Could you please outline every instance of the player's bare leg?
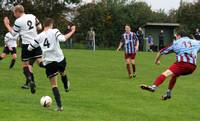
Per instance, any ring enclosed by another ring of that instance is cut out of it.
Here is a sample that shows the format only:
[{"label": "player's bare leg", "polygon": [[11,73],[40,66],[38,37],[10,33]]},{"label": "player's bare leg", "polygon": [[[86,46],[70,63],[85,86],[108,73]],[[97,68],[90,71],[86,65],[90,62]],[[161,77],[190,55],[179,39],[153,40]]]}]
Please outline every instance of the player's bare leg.
[{"label": "player's bare leg", "polygon": [[133,76],[135,79],[136,75],[136,70],[135,63],[135,59],[131,59],[132,68],[133,72]]},{"label": "player's bare leg", "polygon": [[12,69],[15,64],[17,56],[17,54],[13,54],[12,57],[12,59],[9,66],[9,69]]},{"label": "player's bare leg", "polygon": [[162,100],[166,100],[171,99],[171,94],[172,96],[171,92],[172,94],[172,89],[173,89],[176,83],[177,77],[179,76],[173,75],[170,80],[169,82],[168,89],[166,93],[167,94],[164,94],[161,98]]},{"label": "player's bare leg", "polygon": [[64,72],[60,72],[61,77],[64,88],[67,93],[70,89],[70,81],[69,81],[66,73]]},{"label": "player's bare leg", "polygon": [[127,59],[126,60],[126,66],[129,78],[132,78],[133,76],[131,72],[130,63],[131,65],[131,59],[129,58]]},{"label": "player's bare leg", "polygon": [[161,85],[167,77],[174,75],[172,71],[168,70],[167,70],[164,72],[158,77],[157,78],[154,82],[153,85],[150,86],[143,84],[141,86],[142,89],[145,90],[153,92],[157,89],[157,87]]},{"label": "player's bare leg", "polygon": [[39,66],[39,67],[44,68],[43,61],[42,63],[42,58],[37,58],[36,61]]},{"label": "player's bare leg", "polygon": [[60,94],[58,89],[56,76],[52,77],[50,77],[51,86],[54,96],[54,97],[56,101],[57,107],[57,111],[63,111],[63,107],[62,106]]},{"label": "player's bare leg", "polygon": [[7,54],[6,53],[2,53],[0,57],[0,61],[1,60],[7,57]]}]

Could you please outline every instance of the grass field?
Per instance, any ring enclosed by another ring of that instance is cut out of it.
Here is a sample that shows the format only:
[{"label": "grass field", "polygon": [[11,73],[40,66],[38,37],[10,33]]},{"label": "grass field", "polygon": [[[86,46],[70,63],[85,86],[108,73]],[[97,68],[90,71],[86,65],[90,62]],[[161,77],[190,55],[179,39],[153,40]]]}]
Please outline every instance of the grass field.
[{"label": "grass field", "polygon": [[53,97],[49,82],[45,75],[44,70],[35,65],[34,69],[37,86],[37,90],[36,94],[32,95],[29,90],[23,90],[19,87],[24,83],[24,77],[21,70],[20,63],[20,59],[19,57],[17,63],[13,70],[8,70],[8,66],[10,59],[8,58],[0,62],[0,121],[200,121],[200,114],[199,116],[200,108],[200,72],[198,67],[194,74],[186,77],[182,77],[178,79],[178,82],[173,93],[173,97],[171,100],[164,102],[160,100],[160,96],[166,91],[168,80],[161,86],[157,92],[153,93],[143,91],[138,87],[142,83],[151,84],[155,77],[167,68],[170,64],[174,62],[174,57],[173,55],[163,58],[160,66],[155,66],[153,62],[156,53],[139,53],[137,56],[137,78],[129,80],[126,72],[122,52],[108,51],[97,51],[95,52],[83,50],[63,50],[68,60],[68,75],[71,82],[71,90],[69,93],[65,93],[60,80],[59,83],[59,90],[60,88],[64,109],[63,113],[54,111],[55,107],[55,102],[53,99],[53,105],[48,109],[41,107],[39,101],[42,96],[47,95]]}]

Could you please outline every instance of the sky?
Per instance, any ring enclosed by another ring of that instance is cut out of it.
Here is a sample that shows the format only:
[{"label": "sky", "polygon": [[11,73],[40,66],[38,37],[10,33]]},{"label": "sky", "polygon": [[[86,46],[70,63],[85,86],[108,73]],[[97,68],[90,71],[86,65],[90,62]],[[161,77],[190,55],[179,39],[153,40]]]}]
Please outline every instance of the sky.
[{"label": "sky", "polygon": [[[165,9],[166,13],[167,12],[171,9],[178,9],[178,8],[180,4],[180,0],[141,0],[139,1],[144,1],[148,3],[150,6],[151,4],[152,9],[154,10]],[[192,2],[196,0],[194,0],[182,0],[185,2]]]},{"label": "sky", "polygon": [[[148,3],[152,8],[154,10],[165,9],[166,13],[167,12],[171,9],[177,9],[178,8],[180,4],[180,0],[136,0],[139,1],[144,1]],[[185,2],[192,2],[197,0],[182,0]],[[85,2],[90,2],[93,0],[82,0]]]}]

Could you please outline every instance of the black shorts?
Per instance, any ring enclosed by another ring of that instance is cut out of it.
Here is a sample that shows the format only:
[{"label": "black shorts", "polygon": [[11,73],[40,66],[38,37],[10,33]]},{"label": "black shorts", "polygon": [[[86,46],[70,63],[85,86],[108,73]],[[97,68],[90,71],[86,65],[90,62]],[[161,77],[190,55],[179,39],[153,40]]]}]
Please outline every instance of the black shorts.
[{"label": "black shorts", "polygon": [[28,50],[28,46],[30,45],[27,44],[22,44],[22,48],[21,57],[22,61],[28,61],[32,59],[39,58],[43,57],[42,56],[42,51],[40,47],[36,48],[31,51]]},{"label": "black shorts", "polygon": [[64,72],[67,64],[66,61],[66,59],[64,59],[60,62],[54,62],[50,63],[45,66],[46,70],[46,74],[48,78],[50,78],[56,76],[58,73],[59,71],[60,73]]},{"label": "black shorts", "polygon": [[16,47],[12,47],[13,51],[10,51],[8,47],[5,47],[3,51],[3,53],[4,53],[8,55],[9,53],[14,54],[16,54]]}]

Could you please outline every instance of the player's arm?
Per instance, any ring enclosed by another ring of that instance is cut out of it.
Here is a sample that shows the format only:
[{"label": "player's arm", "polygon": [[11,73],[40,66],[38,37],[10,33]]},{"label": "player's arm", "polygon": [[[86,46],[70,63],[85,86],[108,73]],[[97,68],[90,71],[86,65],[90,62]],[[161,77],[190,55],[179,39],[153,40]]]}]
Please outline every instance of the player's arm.
[{"label": "player's arm", "polygon": [[75,33],[76,29],[75,25],[74,27],[73,25],[71,28],[71,31],[68,33],[64,35],[62,35],[60,31],[57,31],[56,34],[56,39],[61,42],[65,42],[66,41]]},{"label": "player's arm", "polygon": [[4,17],[4,24],[7,29],[9,32],[13,33],[13,29],[10,25],[10,19],[9,21],[8,17]]},{"label": "player's arm", "polygon": [[42,30],[42,25],[38,19],[36,17],[36,24],[37,30]]},{"label": "player's arm", "polygon": [[39,41],[38,36],[35,40],[34,38],[34,41],[31,42],[28,47],[28,50],[31,51],[36,48],[39,47],[39,43],[38,39]]},{"label": "player's arm", "polygon": [[135,47],[136,49],[136,53],[139,49],[139,40],[137,36],[136,37],[136,43]]},{"label": "player's arm", "polygon": [[160,59],[162,55],[166,55],[173,52],[173,44],[170,45],[160,50],[157,54],[155,60],[155,64],[160,64]]},{"label": "player's arm", "polygon": [[76,30],[76,26],[72,26],[71,29],[72,30],[68,33],[63,36],[65,36],[65,40],[67,40],[74,34]]},{"label": "player's arm", "polygon": [[123,46],[125,41],[123,36],[122,35],[121,40],[117,49],[118,52],[122,47]]},{"label": "player's arm", "polygon": [[4,24],[8,31],[14,36],[18,34],[20,30],[20,28],[16,23],[16,21],[13,27],[12,26],[11,28],[10,21],[7,16],[6,18],[5,16],[4,20]]},{"label": "player's arm", "polygon": [[160,62],[161,54],[162,53],[158,52],[155,59],[155,64],[158,64],[159,66]]},{"label": "player's arm", "polygon": [[123,44],[123,42],[120,42],[118,47],[117,50],[118,51],[122,48]]}]

